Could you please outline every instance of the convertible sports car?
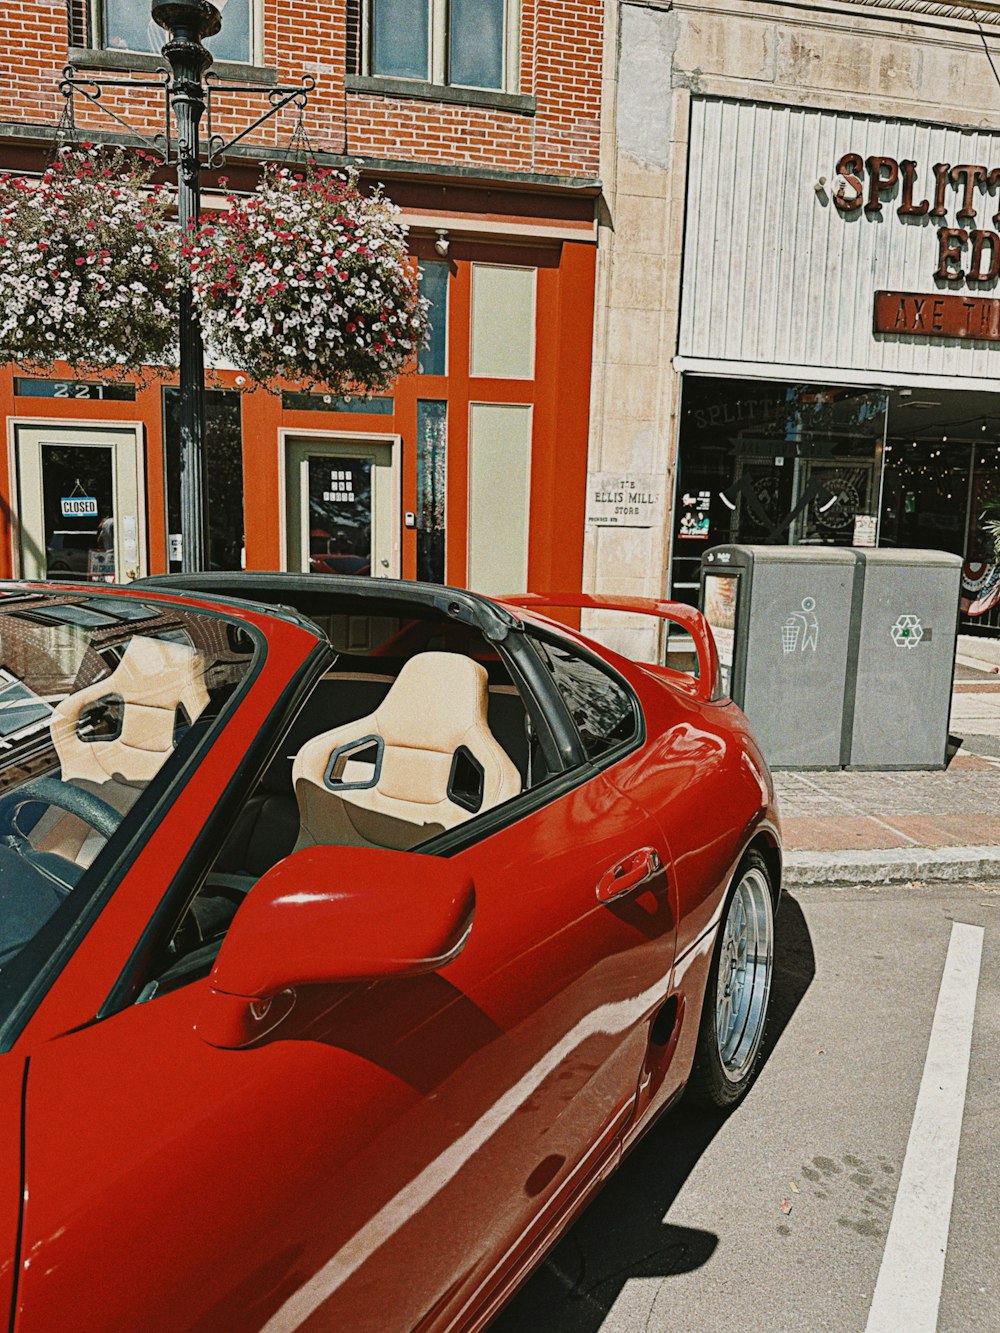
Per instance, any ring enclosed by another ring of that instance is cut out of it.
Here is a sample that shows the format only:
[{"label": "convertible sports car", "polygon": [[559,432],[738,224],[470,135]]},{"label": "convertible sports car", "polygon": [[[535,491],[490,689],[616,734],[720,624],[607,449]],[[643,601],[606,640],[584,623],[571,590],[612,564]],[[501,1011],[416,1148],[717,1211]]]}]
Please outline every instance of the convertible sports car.
[{"label": "convertible sports car", "polygon": [[[125,588],[0,584],[0,1303],[15,1330],[343,1330],[352,1333],[482,1329],[628,1149],[683,1089],[717,1108],[736,1104],[759,1065],[770,988],[781,857],[771,780],[741,712],[718,693],[715,645],[699,613],[668,603],[529,596],[500,602],[442,587],[362,578],[247,574],[173,576]],[[681,622],[697,648],[697,676],[626,661],[543,614],[550,603],[615,606]]]}]

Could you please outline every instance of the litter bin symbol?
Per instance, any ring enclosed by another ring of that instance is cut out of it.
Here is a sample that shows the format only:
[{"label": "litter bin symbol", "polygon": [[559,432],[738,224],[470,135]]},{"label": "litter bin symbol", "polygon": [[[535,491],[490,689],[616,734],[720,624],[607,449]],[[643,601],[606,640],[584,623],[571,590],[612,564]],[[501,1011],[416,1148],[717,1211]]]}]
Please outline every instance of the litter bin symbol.
[{"label": "litter bin symbol", "polygon": [[816,599],[808,595],[801,602],[801,611],[791,613],[781,628],[782,649],[785,655],[792,654],[801,648],[802,653],[811,650],[815,652],[818,646],[819,624],[815,613]]}]

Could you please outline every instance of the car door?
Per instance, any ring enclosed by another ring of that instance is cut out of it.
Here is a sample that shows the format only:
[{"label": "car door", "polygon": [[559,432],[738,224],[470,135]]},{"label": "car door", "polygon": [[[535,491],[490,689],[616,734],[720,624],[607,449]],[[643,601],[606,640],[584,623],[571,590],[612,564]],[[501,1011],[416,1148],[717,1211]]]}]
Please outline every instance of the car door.
[{"label": "car door", "polygon": [[[25,1193],[17,1326],[128,1329],[349,1328],[353,1331],[446,1327],[496,1287],[587,1183],[614,1159],[619,1136],[631,1113],[650,1022],[668,991],[673,944],[665,849],[653,821],[589,765],[522,801],[450,857],[476,884],[476,918],[462,954],[439,972],[414,978],[304,988],[289,1015],[248,1049],[222,1049],[201,1037],[209,984],[203,979],[91,1022],[69,1023],[32,1047],[26,1097]],[[178,801],[73,959],[76,972],[113,983],[136,942],[140,904],[155,905],[183,864],[201,819],[222,795],[214,768]],[[608,880],[633,876],[632,852],[660,847],[661,861],[634,893],[607,893]],[[72,1013],[72,1002],[55,987],[45,1005],[59,1015]],[[29,1033],[46,1031],[42,1010]]]}]

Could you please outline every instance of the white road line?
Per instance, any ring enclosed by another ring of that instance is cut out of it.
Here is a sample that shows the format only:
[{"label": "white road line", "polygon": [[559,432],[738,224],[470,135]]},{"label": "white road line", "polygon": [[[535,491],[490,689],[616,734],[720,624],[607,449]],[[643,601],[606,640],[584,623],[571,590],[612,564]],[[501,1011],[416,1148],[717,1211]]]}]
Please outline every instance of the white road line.
[{"label": "white road line", "polygon": [[984,933],[983,927],[954,922],[920,1088],[884,1253],[865,1333],[936,1333],[971,1052],[971,1043]]}]

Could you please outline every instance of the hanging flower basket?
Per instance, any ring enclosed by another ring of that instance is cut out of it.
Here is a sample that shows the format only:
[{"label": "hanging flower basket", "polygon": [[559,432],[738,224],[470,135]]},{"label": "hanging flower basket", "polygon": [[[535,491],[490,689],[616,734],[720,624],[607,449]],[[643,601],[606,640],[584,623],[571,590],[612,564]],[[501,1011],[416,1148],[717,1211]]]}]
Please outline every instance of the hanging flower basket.
[{"label": "hanging flower basket", "polygon": [[205,224],[185,255],[190,260],[193,288],[209,344],[262,385],[278,378],[325,388],[335,393],[369,393],[387,388],[413,360],[427,328],[427,302],[419,295],[416,265],[406,254],[404,226],[397,220],[399,210],[378,192],[367,196],[358,189],[357,175],[313,167],[305,171],[268,167],[253,197],[229,200],[229,210]]},{"label": "hanging flower basket", "polygon": [[34,371],[49,368],[56,361],[66,361],[76,372],[109,371],[120,374],[174,361],[177,338],[176,246],[166,214],[170,204],[165,191],[151,180],[158,162],[147,155],[127,156],[122,150],[102,150],[87,144],[63,150],[38,181],[9,175],[0,176],[0,359]]}]

